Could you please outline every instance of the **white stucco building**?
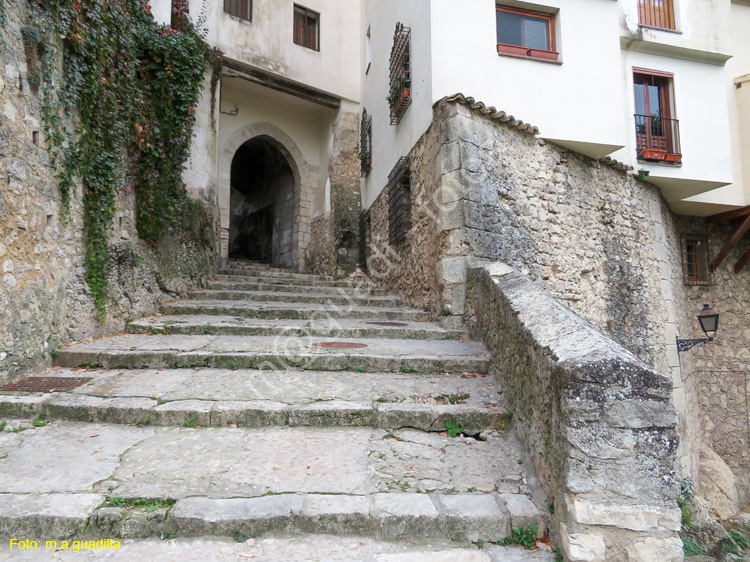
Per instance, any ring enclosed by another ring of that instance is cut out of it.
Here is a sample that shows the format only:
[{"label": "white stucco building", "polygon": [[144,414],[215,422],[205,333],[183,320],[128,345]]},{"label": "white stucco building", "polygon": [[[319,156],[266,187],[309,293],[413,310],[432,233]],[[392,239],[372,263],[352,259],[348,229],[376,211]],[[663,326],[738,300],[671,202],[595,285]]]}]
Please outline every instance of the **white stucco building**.
[{"label": "white stucco building", "polygon": [[[362,104],[373,118],[387,112],[388,64],[396,21],[411,28],[412,103],[398,127],[390,126],[386,118],[373,119],[373,169],[363,188],[364,207],[378,195],[392,166],[426,129],[431,120],[430,106],[442,98],[460,92],[537,126],[543,138],[594,158],[610,157],[629,165],[659,187],[677,213],[705,215],[750,203],[750,181],[743,181],[743,166],[749,150],[740,124],[746,101],[741,86],[750,68],[746,30],[750,24],[750,7],[744,2],[643,2],[624,0],[616,3],[581,0],[552,1],[541,4],[510,1],[476,0],[458,11],[450,0],[416,1],[381,0],[365,2],[360,35],[370,43],[371,61],[363,59]],[[649,112],[645,112],[644,95],[651,91]]]}]

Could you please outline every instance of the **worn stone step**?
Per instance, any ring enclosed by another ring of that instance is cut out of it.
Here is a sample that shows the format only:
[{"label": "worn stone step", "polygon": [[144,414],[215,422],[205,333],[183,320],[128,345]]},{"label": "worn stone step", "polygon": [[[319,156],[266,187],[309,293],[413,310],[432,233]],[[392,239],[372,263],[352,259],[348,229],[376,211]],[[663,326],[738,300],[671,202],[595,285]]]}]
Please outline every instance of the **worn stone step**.
[{"label": "worn stone step", "polygon": [[369,296],[382,296],[390,294],[385,289],[373,287],[365,284],[353,284],[339,283],[339,286],[317,285],[306,286],[301,284],[297,285],[285,284],[263,283],[259,283],[236,281],[211,281],[206,289],[217,290],[244,291],[271,291],[305,293],[320,293],[342,295]]},{"label": "worn stone step", "polygon": [[[277,370],[296,368],[307,370],[362,370],[368,372],[409,372],[422,373],[463,372],[479,373],[488,371],[490,358],[485,346],[479,342],[437,340],[355,339],[337,340],[311,336],[307,337],[235,336],[121,335],[72,345],[60,351],[55,360],[57,365],[68,367],[143,368],[200,367]],[[362,348],[329,348],[332,343],[336,346],[353,344]]]},{"label": "worn stone step", "polygon": [[305,337],[309,336],[353,338],[434,339],[462,339],[463,335],[462,331],[444,329],[439,323],[417,322],[372,322],[356,319],[339,319],[334,321],[322,318],[311,320],[298,319],[270,320],[255,318],[237,318],[232,316],[194,315],[164,316],[144,317],[127,325],[127,332],[134,334],[147,334],[157,332],[181,335],[239,335],[290,336]]},{"label": "worn stone step", "polygon": [[[250,559],[254,562],[552,562],[555,558],[553,553],[519,547],[485,544],[481,549],[464,541],[451,541],[446,538],[423,540],[411,536],[408,541],[389,542],[376,540],[366,536],[303,535],[298,537],[250,538],[240,536],[236,539],[218,537],[200,538],[182,537],[170,540],[150,539],[127,539],[119,541],[119,550],[83,550],[76,552],[57,551],[54,559],[63,562],[98,562],[104,558],[112,562],[151,562],[158,560],[188,562],[204,562],[213,561],[234,562]],[[38,550],[24,551],[22,555],[27,562],[49,562],[50,556],[43,542]],[[19,560],[12,551],[0,550],[0,560]]]},{"label": "worn stone step", "polygon": [[408,321],[415,322],[435,320],[430,314],[421,310],[404,307],[369,307],[342,305],[325,305],[306,303],[291,303],[275,302],[253,303],[238,301],[207,300],[195,301],[180,300],[164,303],[161,308],[162,313],[170,315],[230,315],[235,317],[271,319],[275,318],[290,319],[326,319],[330,321],[341,319],[363,319],[371,321],[381,321],[390,320],[403,322]]},{"label": "worn stone step", "polygon": [[262,279],[277,279],[286,280],[291,279],[311,281],[332,281],[335,279],[331,276],[282,271],[256,269],[254,268],[234,268],[230,269],[221,269],[217,274],[225,276],[233,276],[256,277]]},{"label": "worn stone step", "polygon": [[300,279],[290,278],[272,278],[248,275],[226,275],[218,274],[213,276],[213,280],[219,282],[261,283],[266,284],[296,286],[318,287],[341,288],[349,288],[368,287],[378,289],[373,284],[363,281],[356,282],[351,280],[325,280],[301,278]]},{"label": "worn stone step", "polygon": [[176,426],[184,425],[257,427],[277,425],[310,426],[369,426],[396,429],[407,427],[429,431],[445,432],[447,423],[458,424],[465,435],[472,435],[506,426],[510,419],[494,377],[470,375],[412,375],[400,373],[375,373],[229,370],[219,369],[132,370],[124,369],[82,371],[53,367],[41,375],[47,377],[91,377],[91,382],[66,393],[39,393],[17,392],[0,394],[0,418],[32,418],[42,411],[54,418],[79,421]]},{"label": "worn stone step", "polygon": [[[518,464],[518,446],[506,435],[492,432],[485,441],[407,430],[390,431],[366,428],[160,428],[58,421],[52,418],[47,425],[5,435],[0,445],[0,533],[5,539],[32,530],[37,537],[53,540],[85,533],[90,537],[177,536],[260,536],[270,534],[330,533],[392,539],[459,537],[470,540],[498,541],[515,529],[536,525],[544,534],[545,518],[529,497],[525,467]],[[149,511],[117,505],[140,498],[169,500],[176,503]],[[101,507],[106,497],[123,498],[110,507]]]},{"label": "worn stone step", "polygon": [[218,301],[275,302],[299,303],[323,305],[333,305],[349,307],[396,307],[402,304],[401,298],[393,296],[360,296],[325,293],[314,293],[267,291],[217,290],[200,290],[188,292],[189,299]]}]

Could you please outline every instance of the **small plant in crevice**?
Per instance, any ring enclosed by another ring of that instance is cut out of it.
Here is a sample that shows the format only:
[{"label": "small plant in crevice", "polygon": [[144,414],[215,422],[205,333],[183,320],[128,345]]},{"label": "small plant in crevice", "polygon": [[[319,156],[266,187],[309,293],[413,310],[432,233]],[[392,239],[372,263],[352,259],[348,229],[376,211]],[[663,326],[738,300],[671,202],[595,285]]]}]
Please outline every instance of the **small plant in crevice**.
[{"label": "small plant in crevice", "polygon": [[683,544],[683,553],[687,556],[694,556],[705,555],[706,553],[699,545],[692,540],[685,537],[681,537]]},{"label": "small plant in crevice", "polygon": [[446,421],[444,425],[447,434],[451,437],[456,437],[462,433],[463,429],[462,425],[459,421],[453,418]]},{"label": "small plant in crevice", "polygon": [[35,427],[45,427],[47,424],[46,418],[46,414],[44,412],[40,412],[34,420],[32,420],[32,425]]},{"label": "small plant in crevice", "polygon": [[528,549],[536,546],[536,536],[538,528],[531,524],[528,528],[520,528],[512,529],[511,535],[496,543],[501,546],[516,545],[522,546]]},{"label": "small plant in crevice", "polygon": [[241,543],[246,542],[249,538],[249,537],[243,534],[239,529],[235,529],[233,532],[233,538],[236,542]]}]

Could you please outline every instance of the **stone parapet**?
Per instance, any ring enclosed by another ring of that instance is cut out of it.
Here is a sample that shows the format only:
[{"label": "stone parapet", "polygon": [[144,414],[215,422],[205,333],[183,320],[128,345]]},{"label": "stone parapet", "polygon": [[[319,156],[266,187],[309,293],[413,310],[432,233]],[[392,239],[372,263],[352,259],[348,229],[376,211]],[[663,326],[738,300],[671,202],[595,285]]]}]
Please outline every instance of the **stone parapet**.
[{"label": "stone parapet", "polygon": [[677,534],[681,521],[677,506],[678,484],[673,471],[678,443],[676,412],[671,401],[672,381],[654,370],[516,270],[500,262],[473,263],[467,274],[467,311],[471,311],[471,332],[486,343],[500,372],[507,407],[512,411],[514,425],[554,508],[552,528],[569,561],[682,561],[681,542]]}]

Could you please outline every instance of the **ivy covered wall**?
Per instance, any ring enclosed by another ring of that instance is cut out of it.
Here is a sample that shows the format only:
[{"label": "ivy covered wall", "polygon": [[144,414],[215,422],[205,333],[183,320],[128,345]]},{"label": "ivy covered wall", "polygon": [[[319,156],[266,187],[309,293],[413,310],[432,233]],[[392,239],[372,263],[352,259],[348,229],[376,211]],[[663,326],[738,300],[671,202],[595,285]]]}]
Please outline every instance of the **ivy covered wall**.
[{"label": "ivy covered wall", "polygon": [[197,105],[214,93],[222,56],[208,48],[198,28],[187,19],[181,2],[175,2],[172,26],[156,25],[144,0],[2,0],[0,12],[0,232],[0,311],[0,380],[24,372],[48,358],[61,343],[121,331],[129,318],[153,312],[166,295],[176,296],[204,282],[215,260],[215,210],[204,203],[215,198],[202,196],[203,204],[187,196],[182,173],[189,155]]}]

